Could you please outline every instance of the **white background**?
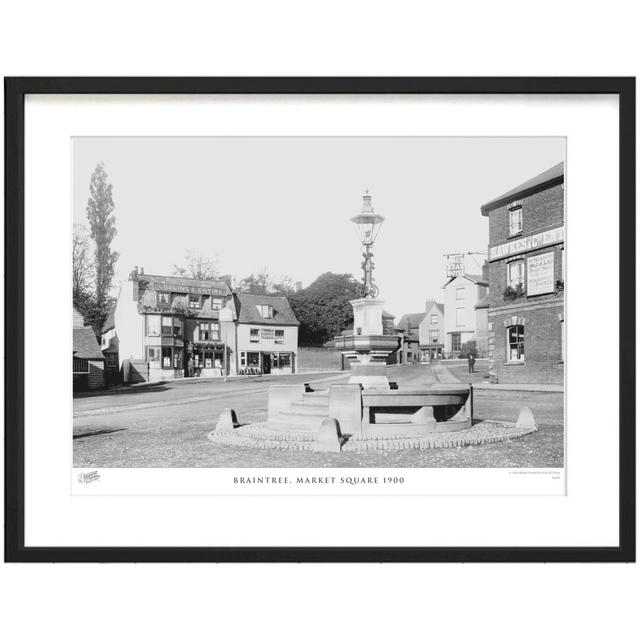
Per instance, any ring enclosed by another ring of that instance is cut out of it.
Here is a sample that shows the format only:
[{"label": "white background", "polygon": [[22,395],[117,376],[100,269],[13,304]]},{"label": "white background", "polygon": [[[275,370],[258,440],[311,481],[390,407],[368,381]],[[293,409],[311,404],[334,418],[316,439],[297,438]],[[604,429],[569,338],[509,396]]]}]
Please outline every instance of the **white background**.
[{"label": "white background", "polygon": [[[636,20],[626,2],[582,4],[539,2],[534,7],[511,3],[420,3],[324,2],[303,10],[301,3],[242,3],[231,9],[210,3],[101,3],[24,3],[3,12],[0,42],[4,74],[9,75],[217,75],[599,75],[637,75]],[[637,566],[459,566],[124,566],[11,566],[2,568],[3,623],[14,638],[49,637],[89,638],[136,637],[326,637],[333,636],[473,638],[623,637],[637,629],[638,573]]]}]

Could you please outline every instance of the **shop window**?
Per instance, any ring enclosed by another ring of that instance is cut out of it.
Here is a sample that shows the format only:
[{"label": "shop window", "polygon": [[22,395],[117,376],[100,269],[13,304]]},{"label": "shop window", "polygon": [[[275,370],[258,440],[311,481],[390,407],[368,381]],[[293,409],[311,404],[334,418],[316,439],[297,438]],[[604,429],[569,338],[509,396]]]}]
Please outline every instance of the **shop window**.
[{"label": "shop window", "polygon": [[147,347],[147,362],[159,362],[161,355],[161,351],[160,347]]},{"label": "shop window", "polygon": [[170,297],[170,293],[164,292],[157,292],[157,305],[160,306],[169,306],[171,302]]},{"label": "shop window", "polygon": [[507,285],[515,290],[518,287],[524,287],[524,281],[525,267],[524,260],[517,260],[507,264]]},{"label": "shop window", "polygon": [[246,352],[241,352],[240,355],[240,364],[242,367],[246,366]]},{"label": "shop window", "polygon": [[520,205],[519,207],[510,209],[509,212],[509,236],[521,234],[523,230],[523,225],[522,208]]},{"label": "shop window", "polygon": [[277,329],[275,331],[275,343],[278,344],[284,344],[285,340],[284,331],[285,330]]},{"label": "shop window", "polygon": [[172,347],[162,347],[162,368],[172,368]]},{"label": "shop window", "polygon": [[260,365],[260,356],[259,352],[247,352],[247,365],[251,367],[259,367]]},{"label": "shop window", "polygon": [[461,348],[461,334],[459,333],[452,333],[451,336],[451,350],[454,351],[459,351]]},{"label": "shop window", "polygon": [[259,329],[255,328],[257,329],[250,329],[250,342],[254,343],[258,343],[260,339],[259,336]]},{"label": "shop window", "polygon": [[256,305],[259,312],[262,317],[262,318],[266,319],[273,318],[273,307],[270,305]]},{"label": "shop window", "polygon": [[200,295],[196,295],[190,294],[188,296],[188,307],[191,309],[201,309],[202,303],[202,299]]},{"label": "shop window", "polygon": [[431,324],[438,324],[438,320],[439,316],[435,314],[432,314],[431,317]]},{"label": "shop window", "polygon": [[464,300],[465,298],[465,288],[457,288],[456,291],[456,300]]},{"label": "shop window", "polygon": [[429,333],[429,339],[430,343],[435,344],[439,342],[439,331],[437,330],[431,330]]},{"label": "shop window", "polygon": [[524,325],[515,325],[507,328],[507,339],[508,343],[507,348],[507,358],[509,362],[524,362]]},{"label": "shop window", "polygon": [[211,308],[214,310],[221,310],[223,306],[223,299],[221,298],[212,297],[211,300]]},{"label": "shop window", "polygon": [[274,368],[282,368],[291,366],[291,354],[287,352],[276,353],[272,354],[272,363]]},{"label": "shop window", "polygon": [[157,315],[146,315],[146,335],[152,337],[156,337],[160,336],[161,328],[161,317]]},{"label": "shop window", "polygon": [[456,309],[456,326],[463,326],[465,325],[465,321],[466,311],[464,308],[460,308]]}]

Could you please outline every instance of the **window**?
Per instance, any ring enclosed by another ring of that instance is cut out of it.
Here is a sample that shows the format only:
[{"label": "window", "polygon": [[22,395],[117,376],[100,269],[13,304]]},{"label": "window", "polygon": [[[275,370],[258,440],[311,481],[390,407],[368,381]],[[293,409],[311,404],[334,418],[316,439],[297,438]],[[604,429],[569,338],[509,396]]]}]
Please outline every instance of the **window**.
[{"label": "window", "polygon": [[276,329],[275,332],[275,343],[278,344],[284,344],[285,340],[284,334],[284,330],[280,329]]},{"label": "window", "polygon": [[262,317],[266,319],[273,318],[273,307],[270,305],[256,305],[258,310]]},{"label": "window", "polygon": [[172,368],[172,347],[162,347],[162,368]]},{"label": "window", "polygon": [[465,320],[466,310],[463,308],[460,308],[456,309],[456,326],[464,326],[465,324]]},{"label": "window", "polygon": [[509,362],[524,362],[524,325],[515,325],[507,328],[507,358]]},{"label": "window", "polygon": [[211,308],[214,310],[218,310],[222,309],[223,305],[223,300],[222,298],[212,297],[211,300]]},{"label": "window", "polygon": [[215,322],[202,322],[198,324],[199,334],[199,341],[210,341],[219,340],[219,324]]},{"label": "window", "polygon": [[107,367],[115,367],[118,365],[118,361],[117,354],[113,353],[106,353],[105,356],[105,363]]},{"label": "window", "polygon": [[439,318],[437,314],[432,314],[431,317],[431,321],[430,319],[431,324],[438,324],[438,320]]},{"label": "window", "polygon": [[272,368],[282,368],[291,366],[291,354],[287,352],[282,352],[278,353],[272,353]]},{"label": "window", "polygon": [[525,269],[524,260],[518,260],[507,264],[507,283],[509,287],[516,288],[520,285],[524,287],[524,273]]},{"label": "window", "polygon": [[259,342],[259,329],[255,328],[257,329],[250,329],[250,342],[256,343]]},{"label": "window", "polygon": [[465,288],[457,288],[456,291],[456,300],[464,300],[465,298]]},{"label": "window", "polygon": [[246,352],[241,352],[240,355],[240,364],[242,367],[246,366]]},{"label": "window", "polygon": [[157,305],[160,306],[169,306],[171,301],[170,298],[170,293],[166,292],[157,292]]},{"label": "window", "polygon": [[429,333],[429,342],[433,344],[437,344],[439,341],[439,331],[437,330],[430,330]]},{"label": "window", "polygon": [[509,210],[509,235],[511,236],[521,234],[523,229],[522,207],[520,206]]},{"label": "window", "polygon": [[189,294],[188,297],[188,307],[191,309],[200,309],[202,305],[201,304],[201,297],[202,296],[198,295]]},{"label": "window", "polygon": [[161,317],[158,315],[146,315],[146,335],[148,336],[155,337],[160,336],[160,327]]},{"label": "window", "polygon": [[170,337],[179,338],[182,336],[182,330],[183,322],[180,317],[162,316],[162,336],[166,337]]},{"label": "window", "polygon": [[260,366],[260,353],[258,352],[247,352],[247,365],[249,366],[256,367]]},{"label": "window", "polygon": [[149,362],[160,363],[161,351],[160,347],[147,347],[147,361]]},{"label": "window", "polygon": [[451,350],[454,351],[459,351],[461,348],[461,334],[459,333],[452,333],[451,336]]}]

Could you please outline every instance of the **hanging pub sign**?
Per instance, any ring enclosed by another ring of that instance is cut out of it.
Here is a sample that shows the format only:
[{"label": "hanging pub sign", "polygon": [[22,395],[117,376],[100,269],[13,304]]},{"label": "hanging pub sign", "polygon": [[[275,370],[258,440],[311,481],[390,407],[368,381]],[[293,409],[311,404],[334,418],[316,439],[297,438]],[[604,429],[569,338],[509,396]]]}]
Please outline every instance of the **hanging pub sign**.
[{"label": "hanging pub sign", "polygon": [[464,276],[465,272],[465,267],[464,254],[451,254],[447,256],[447,267],[446,276],[452,278],[460,276]]},{"label": "hanging pub sign", "polygon": [[554,251],[534,256],[527,259],[527,296],[533,296],[548,293],[553,293],[555,289],[554,268]]}]

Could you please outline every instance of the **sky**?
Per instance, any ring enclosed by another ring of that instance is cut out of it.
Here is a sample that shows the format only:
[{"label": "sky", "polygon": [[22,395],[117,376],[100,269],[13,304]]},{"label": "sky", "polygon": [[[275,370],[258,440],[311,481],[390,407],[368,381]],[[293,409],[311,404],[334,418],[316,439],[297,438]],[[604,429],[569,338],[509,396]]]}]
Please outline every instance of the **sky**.
[{"label": "sky", "polygon": [[[487,251],[488,219],[480,214],[481,205],[565,159],[565,138],[314,137],[266,137],[132,138],[75,138],[73,142],[73,222],[88,227],[86,211],[91,173],[102,160],[113,189],[117,234],[111,246],[120,253],[114,281],[125,280],[135,265],[142,266],[148,274],[172,275],[175,264],[184,264],[184,254],[191,250],[218,259],[220,271],[241,278],[265,268],[276,279],[286,275],[306,286],[323,272],[350,273],[361,279],[359,235],[350,218],[359,213],[365,188],[369,190],[376,213],[386,217],[374,249],[374,277],[387,310],[396,315],[423,311],[426,298],[441,300],[446,264],[443,254]],[[466,260],[468,273],[480,273],[483,255],[469,255]]]}]

